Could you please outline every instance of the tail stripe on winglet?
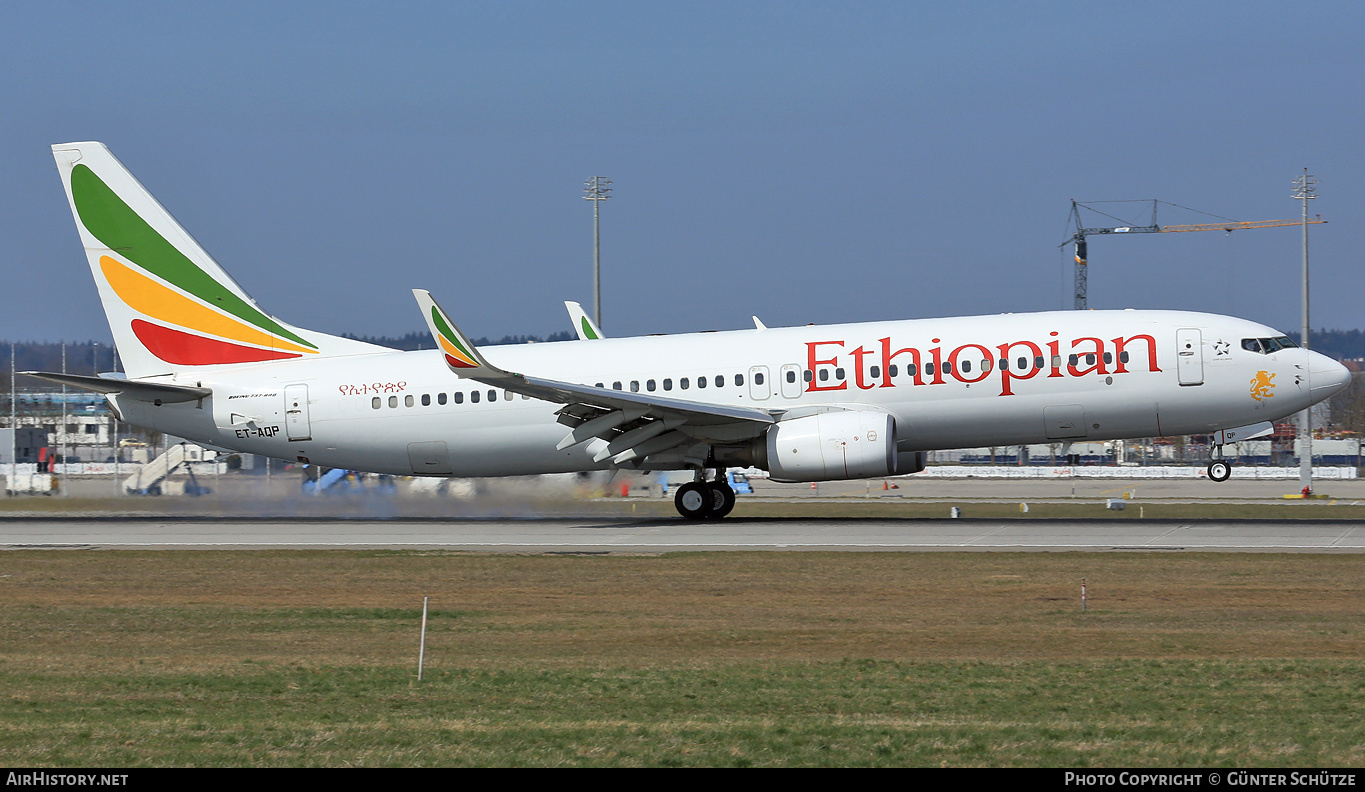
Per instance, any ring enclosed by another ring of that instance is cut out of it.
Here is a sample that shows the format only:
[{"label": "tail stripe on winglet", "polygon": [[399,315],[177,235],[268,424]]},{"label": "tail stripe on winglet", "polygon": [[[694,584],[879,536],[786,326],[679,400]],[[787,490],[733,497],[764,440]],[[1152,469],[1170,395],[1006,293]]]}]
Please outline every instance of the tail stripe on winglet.
[{"label": "tail stripe on winglet", "polygon": [[433,303],[430,310],[433,322],[439,332],[438,339],[446,356],[449,366],[460,368],[477,368],[479,364],[474,360],[474,356],[467,350],[445,320],[439,308]]}]

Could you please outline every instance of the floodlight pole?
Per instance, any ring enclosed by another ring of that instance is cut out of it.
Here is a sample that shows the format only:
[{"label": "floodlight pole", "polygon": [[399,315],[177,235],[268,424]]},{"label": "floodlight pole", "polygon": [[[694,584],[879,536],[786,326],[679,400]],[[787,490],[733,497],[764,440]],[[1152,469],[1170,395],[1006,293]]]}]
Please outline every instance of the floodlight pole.
[{"label": "floodlight pole", "polygon": [[585,182],[585,192],[584,199],[593,202],[594,210],[594,262],[593,277],[594,299],[593,305],[594,321],[598,328],[602,328],[601,305],[600,251],[600,203],[610,198],[611,187],[612,181],[604,177],[594,176]]},{"label": "floodlight pole", "polygon": [[11,367],[10,388],[10,395],[11,409],[10,420],[12,443],[10,463],[6,480],[7,488],[11,492],[17,492],[14,482],[17,469],[17,408],[15,344],[11,341],[10,346]]},{"label": "floodlight pole", "polygon": [[[1304,349],[1310,349],[1309,275],[1308,200],[1316,198],[1316,182],[1305,167],[1302,177],[1295,180],[1293,198],[1302,202],[1302,312],[1301,345]],[[1300,483],[1304,494],[1311,494],[1312,477],[1311,405],[1298,415],[1298,427],[1301,442],[1299,452]],[[1305,376],[1311,377],[1311,371],[1305,371]],[[1308,391],[1312,388],[1310,379]]]}]

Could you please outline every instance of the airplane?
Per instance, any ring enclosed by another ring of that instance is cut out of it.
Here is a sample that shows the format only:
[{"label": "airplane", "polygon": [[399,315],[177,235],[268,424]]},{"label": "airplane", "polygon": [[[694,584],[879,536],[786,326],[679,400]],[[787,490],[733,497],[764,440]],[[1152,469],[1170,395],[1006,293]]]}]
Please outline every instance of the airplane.
[{"label": "airplane", "polygon": [[404,352],[293,326],[265,312],[100,142],[78,142],[51,146],[125,372],[95,376],[25,372],[103,394],[119,420],[215,447],[318,465],[397,475],[436,476],[504,476],[620,469],[692,471],[693,481],[678,488],[674,505],[688,519],[721,519],[735,506],[725,469],[754,465],[779,481],[811,482],[891,476],[923,471],[926,452],[934,449],[1056,443],[1067,453],[1074,442],[1212,433],[1215,441],[1207,477],[1222,482],[1232,474],[1220,445],[1270,432],[1272,423],[1337,393],[1350,379],[1346,368],[1259,323],[1215,314],[1173,311],[1065,311],[769,328],[755,318],[754,329],[478,348],[427,291],[413,292],[438,349]]}]

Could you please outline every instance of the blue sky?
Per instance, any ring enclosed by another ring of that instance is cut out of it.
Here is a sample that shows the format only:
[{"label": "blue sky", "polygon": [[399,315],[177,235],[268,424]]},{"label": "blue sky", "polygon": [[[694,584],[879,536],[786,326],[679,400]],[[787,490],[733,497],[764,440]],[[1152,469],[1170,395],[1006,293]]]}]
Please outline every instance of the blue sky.
[{"label": "blue sky", "polygon": [[[0,7],[0,233],[7,243],[0,294],[0,339],[101,340],[109,337],[47,146],[74,140],[101,139],[267,310],[296,325],[334,333],[395,334],[422,328],[409,288],[429,288],[472,336],[567,330],[562,300],[591,304],[591,206],[581,199],[583,180],[597,174],[614,180],[614,197],[603,206],[604,327],[612,335],[745,327],[754,313],[771,326],[1069,308],[1068,202],[1153,197],[1239,220],[1297,218],[1290,182],[1309,166],[1323,196],[1309,208],[1331,222],[1312,229],[1313,326],[1362,328],[1359,221],[1364,211],[1365,3],[1192,3],[346,3],[232,4],[229,12],[189,3],[7,3]],[[1157,234],[1091,241],[1091,306],[1208,310],[1298,328],[1298,228],[1233,233]],[[1201,222],[1209,218],[1162,209],[1161,222]]]}]

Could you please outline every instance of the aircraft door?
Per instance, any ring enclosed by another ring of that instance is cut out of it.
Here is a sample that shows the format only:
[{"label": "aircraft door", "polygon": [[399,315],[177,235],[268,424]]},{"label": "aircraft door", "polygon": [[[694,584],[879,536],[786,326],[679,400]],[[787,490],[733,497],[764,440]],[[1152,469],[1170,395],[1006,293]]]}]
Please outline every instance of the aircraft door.
[{"label": "aircraft door", "polygon": [[769,369],[765,366],[755,366],[749,368],[750,394],[753,400],[766,400],[771,396],[772,386],[769,377]]},{"label": "aircraft door", "polygon": [[286,425],[287,437],[289,441],[311,440],[311,432],[309,414],[308,389],[306,385],[289,385],[285,389]]},{"label": "aircraft door", "polygon": [[1177,331],[1177,364],[1179,383],[1182,386],[1202,385],[1204,380],[1203,369],[1202,344],[1202,335],[1200,330],[1196,328],[1182,328]]},{"label": "aircraft door", "polygon": [[801,395],[802,387],[802,370],[800,364],[786,364],[781,367],[781,393],[784,398],[793,399],[797,398]]}]

